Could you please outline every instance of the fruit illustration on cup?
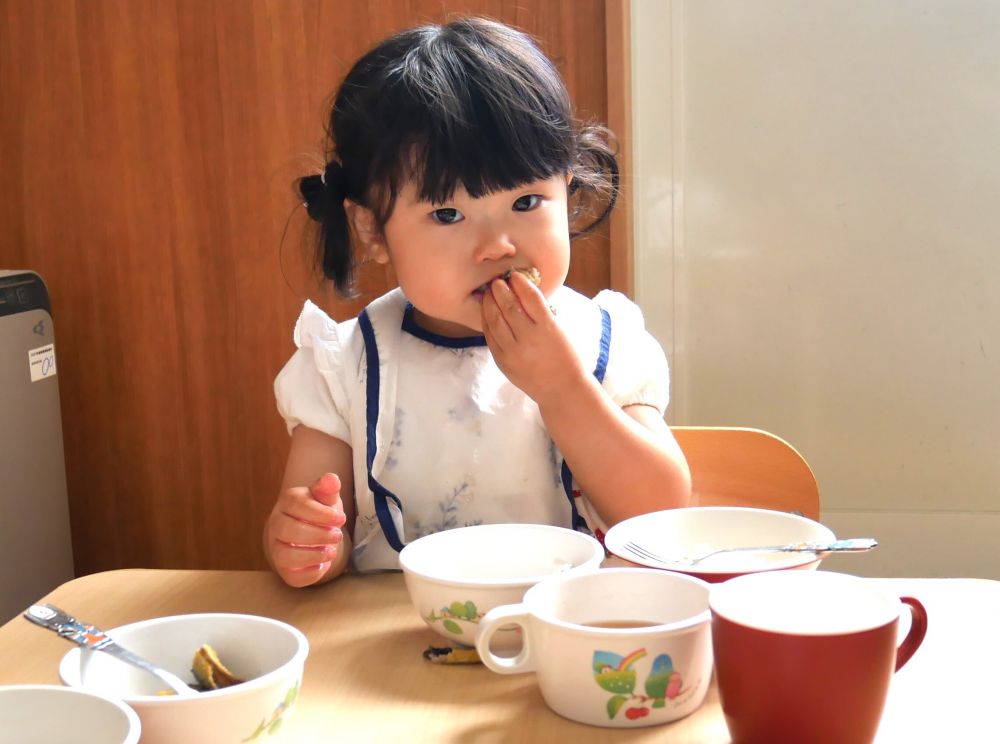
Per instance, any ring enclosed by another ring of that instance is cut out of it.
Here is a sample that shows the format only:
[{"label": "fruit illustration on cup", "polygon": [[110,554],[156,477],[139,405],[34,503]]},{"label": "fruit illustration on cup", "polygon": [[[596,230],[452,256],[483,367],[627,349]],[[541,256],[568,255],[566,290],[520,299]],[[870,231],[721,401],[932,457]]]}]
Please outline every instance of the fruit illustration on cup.
[{"label": "fruit illustration on cup", "polygon": [[630,707],[626,709],[625,716],[630,720],[636,720],[649,714],[649,708],[643,707]]},{"label": "fruit illustration on cup", "polygon": [[680,694],[682,687],[681,675],[677,672],[672,672],[668,684],[666,691],[666,698],[669,700],[673,700]]},{"label": "fruit illustration on cup", "polygon": [[646,649],[642,648],[623,656],[605,651],[595,651],[593,657],[594,678],[599,686],[614,695],[607,702],[606,708],[609,719],[613,719],[625,707],[625,717],[630,720],[637,720],[646,716],[654,709],[665,707],[667,700],[674,701],[684,689],[681,674],[674,670],[671,657],[666,654],[660,654],[654,660],[644,686],[644,694],[635,693],[637,677],[634,664],[647,655]]}]

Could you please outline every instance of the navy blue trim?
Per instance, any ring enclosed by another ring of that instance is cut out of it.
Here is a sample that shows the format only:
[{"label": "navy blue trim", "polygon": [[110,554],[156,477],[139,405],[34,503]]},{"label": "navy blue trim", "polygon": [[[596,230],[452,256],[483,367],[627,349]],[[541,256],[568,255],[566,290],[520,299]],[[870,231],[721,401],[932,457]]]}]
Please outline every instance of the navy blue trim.
[{"label": "navy blue trim", "polygon": [[606,372],[609,357],[611,334],[611,319],[607,309],[600,308],[602,315],[602,333],[600,341],[600,347],[598,359],[593,373],[599,383],[603,383]]},{"label": "navy blue trim", "polygon": [[564,459],[561,466],[561,479],[564,490],[568,498],[571,509],[571,525],[572,529],[586,532],[590,531],[585,519],[579,513],[577,508],[572,486],[573,482],[573,477],[569,467]]},{"label": "navy blue trim", "polygon": [[358,316],[359,324],[365,344],[367,373],[366,388],[366,431],[367,443],[366,452],[368,484],[373,493],[377,518],[388,543],[397,552],[403,549],[403,545],[396,530],[388,504],[390,498],[402,512],[400,499],[376,480],[371,472],[377,448],[376,435],[379,405],[380,371],[378,352],[373,327],[365,308]]},{"label": "navy blue trim", "polygon": [[[593,374],[599,383],[603,383],[609,357],[611,336],[611,318],[606,309],[600,308],[602,316],[602,329],[598,357]],[[572,473],[564,458],[561,468],[561,478],[563,487],[569,501],[571,509],[571,524],[573,529],[586,532],[591,532],[584,518],[580,515],[576,505],[572,487],[573,481]]]},{"label": "navy blue trim", "polygon": [[414,306],[408,302],[403,317],[402,330],[416,337],[435,345],[444,347],[453,348],[485,347],[487,344],[484,336],[480,335],[461,337],[447,337],[432,332],[419,326],[413,318]]}]

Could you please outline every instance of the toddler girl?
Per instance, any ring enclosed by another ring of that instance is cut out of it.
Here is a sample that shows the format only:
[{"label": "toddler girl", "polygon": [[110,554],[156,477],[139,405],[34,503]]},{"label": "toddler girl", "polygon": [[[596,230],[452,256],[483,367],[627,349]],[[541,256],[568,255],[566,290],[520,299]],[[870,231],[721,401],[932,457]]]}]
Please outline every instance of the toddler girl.
[{"label": "toddler girl", "polygon": [[[617,195],[617,165],[603,128],[576,125],[564,85],[553,65],[525,34],[495,21],[474,18],[404,31],[379,44],[355,64],[340,87],[330,113],[328,162],[323,173],[298,182],[310,216],[320,224],[319,263],[340,292],[350,293],[355,257],[390,264],[399,286],[368,305],[357,319],[337,323],[307,301],[293,333],[298,349],[275,381],[276,399],[293,438],[280,494],[264,530],[264,547],[272,567],[290,585],[303,586],[335,578],[350,564],[360,571],[398,568],[398,551],[409,541],[442,529],[484,523],[543,523],[596,532],[635,514],[688,504],[691,489],[687,465],[663,417],[668,399],[668,369],[661,347],[645,330],[639,309],[621,294],[606,291],[591,300],[566,287],[571,237],[592,228],[609,214]],[[589,214],[590,224],[571,232]]]}]

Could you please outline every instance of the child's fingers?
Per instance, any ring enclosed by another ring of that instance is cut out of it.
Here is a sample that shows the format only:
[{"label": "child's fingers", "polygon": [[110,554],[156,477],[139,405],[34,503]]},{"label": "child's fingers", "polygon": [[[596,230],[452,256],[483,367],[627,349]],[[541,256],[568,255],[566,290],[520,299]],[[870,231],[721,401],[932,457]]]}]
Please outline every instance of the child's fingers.
[{"label": "child's fingers", "polygon": [[487,292],[483,298],[483,328],[488,344],[496,351],[502,351],[505,347],[508,348],[516,340],[509,323],[503,314],[492,292]]},{"label": "child's fingers", "polygon": [[530,320],[537,322],[550,312],[546,298],[539,288],[529,279],[520,272],[513,272],[507,282],[510,292],[518,302],[519,307]]},{"label": "child's fingers", "polygon": [[315,546],[299,545],[283,545],[278,553],[276,562],[278,567],[288,570],[300,570],[316,566],[322,563],[331,561],[336,555],[338,548],[334,545]]},{"label": "child's fingers", "polygon": [[[496,315],[497,320],[492,323],[494,333],[501,344],[518,341],[521,333],[534,324],[531,318],[526,312],[520,301],[506,281],[496,279],[491,285],[489,294],[484,299],[484,309],[490,311],[490,316]],[[524,277],[517,275],[520,280],[527,282]],[[492,300],[492,304],[486,304],[487,299]]]},{"label": "child's fingers", "polygon": [[341,525],[319,524],[307,522],[283,512],[285,518],[275,522],[272,533],[273,539],[282,544],[292,546],[319,547],[338,544],[343,540]]},{"label": "child's fingers", "polygon": [[326,573],[329,570],[330,562],[319,564],[308,568],[297,570],[287,570],[278,572],[289,586],[295,588],[301,588],[310,586],[318,582]]},{"label": "child's fingers", "polygon": [[328,531],[289,520],[285,520],[285,524],[277,528],[271,538],[272,542],[271,554],[274,567],[293,586],[304,586],[315,582],[327,570],[339,551],[343,537],[340,528]]},{"label": "child's fingers", "polygon": [[325,473],[309,488],[312,497],[321,503],[331,507],[336,503],[341,487],[340,481],[338,476],[332,473]]},{"label": "child's fingers", "polygon": [[339,495],[334,497],[332,505],[325,504],[315,498],[310,489],[300,487],[289,489],[282,493],[276,508],[284,515],[293,520],[327,529],[342,526],[346,520]]},{"label": "child's fingers", "polygon": [[317,582],[329,569],[330,565],[336,554],[336,550],[331,551],[285,550],[275,555],[274,564],[276,570],[288,584],[294,587],[308,586]]},{"label": "child's fingers", "polygon": [[326,574],[336,556],[343,539],[342,527],[346,520],[340,497],[340,482],[336,475],[327,472],[310,487],[293,487],[282,492],[270,518],[268,551],[274,568],[289,585],[299,587],[314,584]]},{"label": "child's fingers", "polygon": [[[509,326],[513,329],[515,325],[525,319],[530,319],[518,297],[507,282],[501,279],[492,281],[490,288],[490,295],[494,301],[500,313]],[[526,281],[523,276],[517,275],[521,280]]]}]

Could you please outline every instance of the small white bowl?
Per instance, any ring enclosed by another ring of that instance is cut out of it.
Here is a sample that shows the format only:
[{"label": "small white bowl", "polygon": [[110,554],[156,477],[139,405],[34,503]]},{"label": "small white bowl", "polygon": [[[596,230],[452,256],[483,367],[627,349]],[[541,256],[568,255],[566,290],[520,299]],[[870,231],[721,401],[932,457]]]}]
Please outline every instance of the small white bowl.
[{"label": "small white bowl", "polygon": [[62,744],[85,741],[89,744],[136,744],[139,740],[141,726],[137,714],[122,702],[97,694],[55,685],[15,685],[0,687],[0,744]]},{"label": "small white bowl", "polygon": [[[581,532],[555,526],[526,524],[491,524],[451,529],[420,538],[402,548],[399,559],[412,603],[429,627],[451,642],[474,646],[479,621],[485,613],[497,606],[520,602],[527,590],[543,579],[568,571],[579,572],[597,570],[606,555],[598,540]],[[496,633],[494,646],[499,649],[520,646],[520,633],[505,630]]]},{"label": "small white bowl", "polygon": [[167,687],[152,675],[104,653],[72,649],[61,659],[59,676],[66,685],[121,699],[135,710],[142,723],[142,744],[178,744],[182,742],[211,742],[215,744],[240,744],[247,741],[274,744],[281,739],[275,736],[291,712],[298,693],[309,648],[307,639],[299,630],[281,621],[253,615],[213,613],[170,616],[152,619],[110,629],[106,633],[124,647],[193,683],[191,669],[194,653],[203,643],[214,647],[224,665],[245,683],[188,697],[157,695]]},{"label": "small white bowl", "polygon": [[[653,512],[622,521],[609,529],[605,537],[605,547],[617,557],[643,566],[672,570],[715,583],[745,574],[786,569],[816,569],[823,556],[806,552],[744,552],[722,553],[690,567],[671,560],[686,556],[699,556],[721,548],[781,545],[803,542],[830,542],[837,539],[832,531],[820,523],[802,516],[774,510],[739,507],[690,507]],[[641,558],[626,547],[630,541],[661,557],[662,561]]]}]

